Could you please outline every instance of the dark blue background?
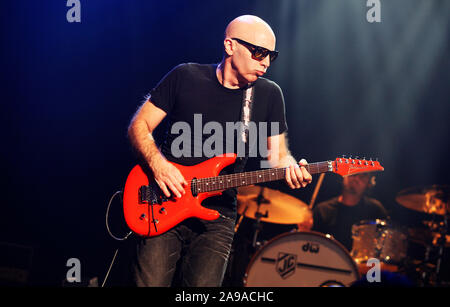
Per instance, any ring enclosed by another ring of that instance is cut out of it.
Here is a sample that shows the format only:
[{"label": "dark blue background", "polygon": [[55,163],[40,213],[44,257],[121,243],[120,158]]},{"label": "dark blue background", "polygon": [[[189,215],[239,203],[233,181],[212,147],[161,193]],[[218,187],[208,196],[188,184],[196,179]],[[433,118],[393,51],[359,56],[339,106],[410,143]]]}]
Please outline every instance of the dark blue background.
[{"label": "dark blue background", "polygon": [[[395,194],[407,187],[450,183],[449,166],[449,30],[449,1],[382,1],[382,23],[366,22],[367,9],[363,0],[331,1],[138,1],[81,1],[81,23],[68,23],[66,1],[55,0],[41,1],[1,1],[1,119],[2,136],[1,157],[2,165],[0,241],[30,246],[34,249],[31,284],[58,285],[65,279],[67,259],[74,257],[81,259],[83,278],[98,276],[102,280],[118,243],[108,236],[104,223],[106,206],[112,194],[123,187],[127,174],[136,161],[126,136],[127,125],[143,98],[168,70],[182,62],[216,63],[221,60],[223,32],[229,21],[242,14],[255,14],[266,20],[275,30],[280,56],[267,75],[280,85],[285,94],[291,152],[298,158],[304,157],[310,162],[334,159],[337,155],[348,154],[379,158],[386,170],[378,176],[378,184],[372,192],[386,207],[395,219],[408,226],[418,222],[423,215],[403,208],[395,202]],[[338,176],[327,175],[317,200],[324,200],[339,193]],[[120,203],[113,202],[112,230],[118,235],[127,231],[120,214]],[[287,192],[306,202],[310,200],[314,184],[305,189]]]}]

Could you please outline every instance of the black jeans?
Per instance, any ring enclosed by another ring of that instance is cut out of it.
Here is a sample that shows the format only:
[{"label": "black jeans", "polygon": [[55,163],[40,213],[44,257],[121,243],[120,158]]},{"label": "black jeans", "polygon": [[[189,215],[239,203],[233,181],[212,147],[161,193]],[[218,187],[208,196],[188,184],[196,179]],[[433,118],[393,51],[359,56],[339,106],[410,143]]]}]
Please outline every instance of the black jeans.
[{"label": "black jeans", "polygon": [[[197,219],[190,219],[183,222],[164,234],[155,237],[138,239],[135,261],[133,266],[135,285],[142,287],[154,286],[161,287],[177,286],[190,287],[217,287],[221,286],[224,276],[234,235],[235,219],[221,216],[217,220],[209,221]],[[180,284],[173,284],[174,279]]]}]

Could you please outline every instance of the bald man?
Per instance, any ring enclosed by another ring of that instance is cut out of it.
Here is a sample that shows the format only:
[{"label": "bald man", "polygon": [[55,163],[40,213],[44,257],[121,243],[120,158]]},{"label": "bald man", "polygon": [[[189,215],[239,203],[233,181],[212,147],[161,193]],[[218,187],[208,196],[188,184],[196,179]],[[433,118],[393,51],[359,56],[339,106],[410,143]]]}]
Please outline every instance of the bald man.
[{"label": "bald man", "polygon": [[[239,142],[238,133],[225,133],[227,123],[236,123],[242,120],[244,94],[252,87],[251,120],[258,128],[260,123],[268,123],[265,142],[268,151],[266,157],[270,166],[286,168],[285,181],[292,189],[304,187],[311,182],[311,176],[304,167],[299,165],[289,152],[286,137],[287,126],[282,92],[277,84],[263,77],[279,53],[275,50],[276,39],[271,27],[259,17],[247,15],[231,20],[225,31],[223,60],[218,64],[181,64],[173,69],[152,89],[146,102],[139,109],[129,125],[129,137],[132,144],[152,171],[156,181],[165,195],[179,197],[190,192],[186,181],[182,174],[171,162],[186,165],[194,165],[209,159],[203,147],[210,134],[190,135],[184,144],[193,146],[179,150],[180,127],[190,127],[192,133],[200,118],[201,123],[218,123],[224,132],[222,148],[227,150],[231,148],[240,156],[235,145]],[[179,224],[166,233],[150,238],[138,238],[134,266],[134,278],[138,286],[221,286],[234,234],[234,226],[236,215],[236,189],[224,190],[221,196],[211,197],[202,202],[202,206],[220,211],[220,218],[212,221],[189,219]],[[169,128],[159,149],[151,133],[166,116],[169,120]],[[243,170],[246,158],[223,170],[221,174],[228,174]],[[305,165],[306,161],[302,160],[300,165]]]}]

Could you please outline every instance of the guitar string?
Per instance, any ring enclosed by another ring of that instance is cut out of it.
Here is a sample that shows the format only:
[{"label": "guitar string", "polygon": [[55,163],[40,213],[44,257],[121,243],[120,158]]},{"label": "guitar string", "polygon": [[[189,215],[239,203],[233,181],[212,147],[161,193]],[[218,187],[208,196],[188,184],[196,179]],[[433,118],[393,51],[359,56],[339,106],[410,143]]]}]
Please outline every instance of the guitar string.
[{"label": "guitar string", "polygon": [[[226,184],[231,182],[233,187],[245,185],[250,185],[254,183],[259,183],[257,178],[263,176],[262,182],[270,181],[273,179],[266,180],[265,176],[275,176],[275,180],[274,178],[273,181],[283,179],[277,176],[284,175],[287,168],[280,168],[276,169],[259,170],[250,172],[230,174],[213,177],[207,177],[199,179],[195,182],[203,187],[197,190],[201,192],[206,192],[210,191],[221,190],[225,188],[230,188],[229,186],[225,186]],[[311,163],[306,166],[309,172],[314,171],[315,167],[315,173],[320,173],[329,171],[329,163],[334,161],[324,161],[322,162]],[[361,166],[375,166],[374,161],[361,160],[355,159],[344,159],[347,161],[344,163],[350,163],[352,160],[352,164],[358,164]],[[213,187],[209,186],[210,183],[215,184],[217,183],[217,186]],[[242,184],[238,184],[236,180],[243,180]],[[219,176],[223,178],[223,180],[218,180]],[[225,180],[228,182],[223,183],[221,182]],[[248,184],[249,179],[252,183]],[[222,183],[223,187],[219,187]],[[215,188],[219,185],[218,189]],[[282,170],[282,173],[279,171]],[[354,161],[358,161],[357,163]],[[251,181],[255,180],[255,182]]]},{"label": "guitar string", "polygon": [[[221,177],[228,181],[233,180],[237,180],[237,179],[258,177],[268,175],[269,177],[271,172],[273,176],[276,172],[277,175],[280,174],[280,171],[284,173],[287,168],[278,168],[262,170],[251,171],[242,173],[237,173],[221,175],[213,177],[209,177],[197,178],[190,181],[193,183],[209,183],[218,181],[220,177]],[[320,172],[320,166],[325,166],[327,170],[329,165],[320,165],[328,162],[319,162],[317,163],[312,163],[307,166],[311,171],[311,166],[315,166],[317,170],[316,171]],[[190,184],[187,185],[190,186]]]},{"label": "guitar string", "polygon": [[[198,185],[202,186],[197,191],[205,192],[209,191],[220,190],[230,187],[225,187],[226,184],[231,182],[233,186],[235,184],[240,185],[234,181],[240,180],[244,180],[242,184],[246,185],[245,180],[256,180],[255,184],[258,183],[258,177],[264,177],[262,182],[266,182],[266,176],[270,177],[275,176],[275,180],[279,180],[283,178],[277,178],[277,177],[285,174],[287,168],[279,168],[262,170],[258,170],[249,172],[241,173],[228,174],[214,177],[207,177],[195,179],[191,181],[188,187],[192,187],[193,184],[197,184],[196,189]],[[322,172],[328,170],[328,166],[329,161],[311,163],[307,165],[310,172],[312,167],[316,167],[316,172]],[[218,184],[211,190],[209,190],[209,183]],[[219,176],[223,178],[221,182],[219,179]],[[218,185],[220,189],[215,189]],[[323,170],[319,170],[322,166]],[[221,183],[224,186],[220,187]],[[228,181],[223,183],[222,181]]]},{"label": "guitar string", "polygon": [[[245,180],[256,180],[255,184],[260,182],[257,181],[259,176],[264,178],[262,182],[266,182],[266,176],[276,176],[274,180],[279,180],[283,178],[277,178],[277,177],[285,174],[287,168],[277,168],[261,170],[251,171],[249,172],[221,175],[214,177],[209,177],[199,178],[193,179],[188,182],[187,188],[192,188],[192,186],[195,186],[196,190],[201,192],[205,192],[217,190],[221,190],[225,188],[231,188],[224,186],[228,183],[222,181],[226,181],[235,185],[239,186],[236,181],[239,180],[244,180],[242,184],[246,185]],[[311,172],[312,168],[315,168],[317,173],[322,172],[328,171],[328,163],[334,161],[325,161],[321,162],[311,163],[307,165],[308,171]],[[208,190],[210,189],[209,185],[210,183],[218,185],[220,189],[216,189]],[[221,189],[220,186],[222,183],[223,187]],[[360,162],[362,160],[355,160]],[[196,189],[199,187],[200,185],[200,189]],[[219,178],[221,178],[221,182]]]}]

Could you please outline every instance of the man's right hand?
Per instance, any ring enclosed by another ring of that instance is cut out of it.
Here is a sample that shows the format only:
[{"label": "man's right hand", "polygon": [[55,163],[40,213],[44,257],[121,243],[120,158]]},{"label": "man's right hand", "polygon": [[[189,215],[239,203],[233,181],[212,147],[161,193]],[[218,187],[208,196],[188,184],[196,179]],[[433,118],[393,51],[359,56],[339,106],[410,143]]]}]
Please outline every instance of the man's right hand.
[{"label": "man's right hand", "polygon": [[171,192],[179,198],[186,193],[184,188],[189,185],[179,170],[174,165],[169,162],[162,156],[156,156],[148,163],[153,173],[155,180],[163,192],[167,197],[171,197]]}]

